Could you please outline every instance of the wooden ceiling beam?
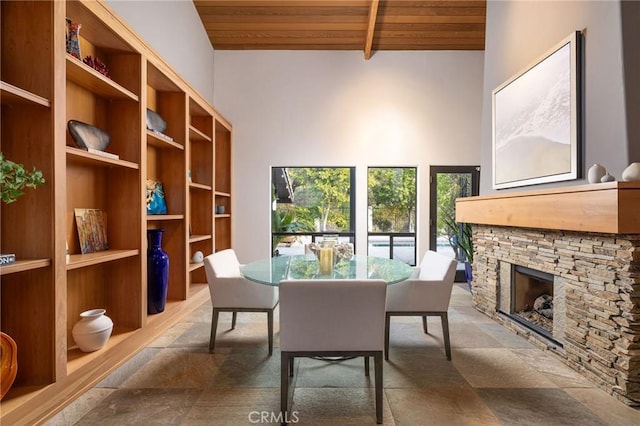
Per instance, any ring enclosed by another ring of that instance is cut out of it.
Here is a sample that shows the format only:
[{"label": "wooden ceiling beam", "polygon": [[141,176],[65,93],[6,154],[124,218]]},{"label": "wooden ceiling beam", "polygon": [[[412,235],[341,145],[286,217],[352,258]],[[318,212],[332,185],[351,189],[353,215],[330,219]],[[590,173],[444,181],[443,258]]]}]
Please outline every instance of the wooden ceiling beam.
[{"label": "wooden ceiling beam", "polygon": [[379,4],[379,0],[371,0],[371,3],[369,11],[368,25],[364,49],[364,54],[365,60],[369,60],[371,56],[371,51],[373,43],[374,36],[378,10]]}]

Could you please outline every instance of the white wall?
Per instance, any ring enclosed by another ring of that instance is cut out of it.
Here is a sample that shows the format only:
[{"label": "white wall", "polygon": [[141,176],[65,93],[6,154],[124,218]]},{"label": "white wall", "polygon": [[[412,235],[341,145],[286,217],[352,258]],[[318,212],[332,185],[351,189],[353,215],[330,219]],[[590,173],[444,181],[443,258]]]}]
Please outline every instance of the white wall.
[{"label": "white wall", "polygon": [[[618,179],[629,162],[628,138],[625,114],[625,103],[620,6],[620,2],[616,0],[531,1],[513,0],[489,0],[487,8],[486,43],[484,70],[484,92],[482,130],[482,172],[480,194],[492,193],[492,178],[491,91],[576,30],[584,30],[584,135],[583,140],[585,172],[593,163],[600,163]],[[547,187],[574,185],[586,183],[585,178],[575,181],[513,189],[517,191]],[[629,41],[637,48],[637,39]],[[640,25],[636,17],[635,28]]]},{"label": "white wall", "polygon": [[242,262],[268,256],[270,251],[270,171],[272,166],[356,166],[357,251],[366,254],[366,166],[418,166],[418,230],[418,257],[428,248],[429,184],[429,165],[478,165],[480,160],[480,135],[482,94],[483,52],[376,52],[369,61],[364,60],[362,52],[294,51],[216,51],[214,66],[214,105],[233,125],[233,244]]},{"label": "white wall", "polygon": [[195,89],[212,104],[213,98],[213,49],[192,1],[188,0],[107,0],[108,5],[121,17]]}]

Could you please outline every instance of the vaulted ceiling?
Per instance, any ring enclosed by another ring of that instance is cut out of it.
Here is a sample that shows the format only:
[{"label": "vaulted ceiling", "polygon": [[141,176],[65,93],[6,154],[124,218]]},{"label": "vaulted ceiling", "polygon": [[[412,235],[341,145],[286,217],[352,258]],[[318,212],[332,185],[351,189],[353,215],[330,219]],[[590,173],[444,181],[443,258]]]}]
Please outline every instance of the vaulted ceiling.
[{"label": "vaulted ceiling", "polygon": [[486,0],[193,0],[214,49],[219,50],[362,50],[367,60],[378,50],[484,50],[485,34]]}]

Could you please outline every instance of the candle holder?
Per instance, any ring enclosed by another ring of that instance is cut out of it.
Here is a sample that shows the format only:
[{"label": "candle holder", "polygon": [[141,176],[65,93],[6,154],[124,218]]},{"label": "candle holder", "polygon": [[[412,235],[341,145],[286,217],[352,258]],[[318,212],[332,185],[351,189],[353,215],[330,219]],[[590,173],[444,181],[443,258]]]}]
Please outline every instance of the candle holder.
[{"label": "candle holder", "polygon": [[318,258],[320,263],[319,272],[322,275],[332,275],[334,267],[335,260],[334,259],[334,247],[335,241],[328,240],[330,241],[322,241],[320,245]]}]

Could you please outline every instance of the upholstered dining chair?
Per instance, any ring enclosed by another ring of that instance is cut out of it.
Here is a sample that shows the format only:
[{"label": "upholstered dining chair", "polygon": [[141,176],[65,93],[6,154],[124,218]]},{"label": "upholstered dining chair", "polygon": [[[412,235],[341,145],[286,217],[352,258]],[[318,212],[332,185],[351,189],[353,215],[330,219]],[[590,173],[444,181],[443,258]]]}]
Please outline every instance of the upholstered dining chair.
[{"label": "upholstered dining chair", "polygon": [[376,421],[382,424],[382,402],[383,382],[382,359],[384,339],[384,318],[387,283],[382,280],[285,280],[280,283],[280,338],[281,360],[281,413],[286,419],[288,414],[289,384],[289,376],[293,376],[293,362],[295,357],[365,357],[365,374],[368,374],[368,357],[374,357]]},{"label": "upholstered dining chair", "polygon": [[451,361],[451,353],[448,320],[448,309],[455,276],[457,262],[456,260],[433,251],[427,251],[420,265],[415,270],[411,278],[405,281],[388,286],[387,292],[385,326],[385,359],[389,360],[389,349],[390,317],[395,316],[421,316],[424,334],[428,334],[427,316],[439,316],[442,324],[444,342],[447,359]]},{"label": "upholstered dining chair", "polygon": [[213,307],[211,331],[209,349],[212,353],[215,347],[218,318],[220,312],[232,312],[232,329],[235,329],[238,312],[267,312],[269,356],[273,351],[273,312],[278,302],[278,291],[277,287],[255,283],[244,278],[240,271],[240,264],[233,249],[226,249],[207,256],[204,260],[205,269]]}]

